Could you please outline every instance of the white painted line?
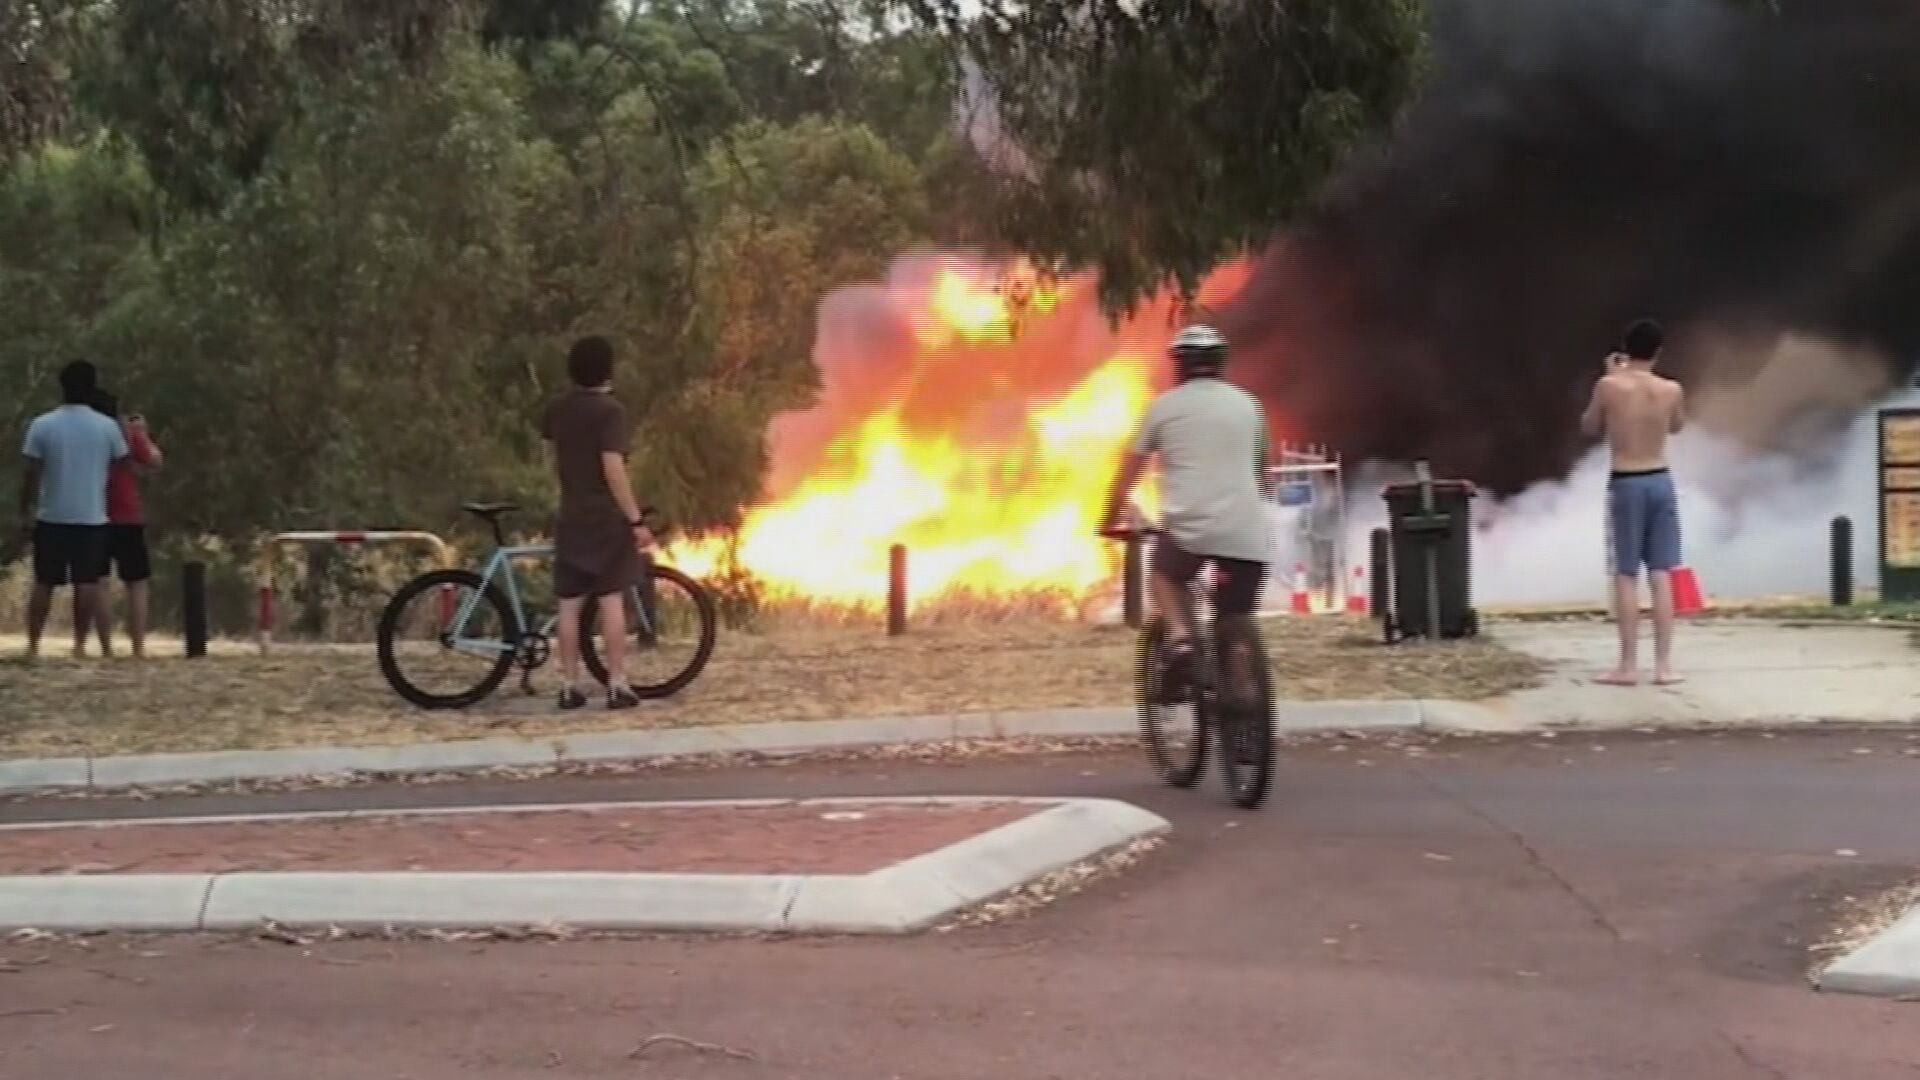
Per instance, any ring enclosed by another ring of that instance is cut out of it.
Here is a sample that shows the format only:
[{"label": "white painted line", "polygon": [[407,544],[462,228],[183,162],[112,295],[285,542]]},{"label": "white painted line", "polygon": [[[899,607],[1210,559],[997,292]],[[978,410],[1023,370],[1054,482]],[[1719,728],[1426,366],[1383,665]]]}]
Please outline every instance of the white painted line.
[{"label": "white painted line", "polygon": [[469,814],[527,814],[566,811],[669,810],[800,806],[825,808],[877,804],[905,806],[1049,805],[1064,801],[1055,797],[909,796],[849,797],[830,797],[635,801],[372,808],[275,812],[267,813],[0,823],[0,833],[15,831],[142,826],[207,825],[363,818],[421,817]]}]

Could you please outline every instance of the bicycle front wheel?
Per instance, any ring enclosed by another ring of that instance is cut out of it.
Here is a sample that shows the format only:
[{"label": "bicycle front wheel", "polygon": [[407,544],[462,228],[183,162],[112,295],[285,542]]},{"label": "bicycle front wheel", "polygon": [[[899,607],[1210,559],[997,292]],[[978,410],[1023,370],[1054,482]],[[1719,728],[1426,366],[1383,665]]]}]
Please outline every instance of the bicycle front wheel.
[{"label": "bicycle front wheel", "polygon": [[421,575],[401,588],[383,611],[376,636],[379,667],[392,688],[407,702],[424,709],[468,708],[496,691],[513,664],[520,634],[506,601],[478,575],[466,570],[440,570]]},{"label": "bicycle front wheel", "polygon": [[1166,640],[1163,623],[1157,618],[1147,624],[1140,637],[1136,660],[1136,687],[1142,742],[1150,761],[1164,783],[1184,789],[1195,784],[1204,772],[1209,730],[1204,716],[1204,696],[1193,686],[1190,672],[1184,686],[1167,686]]},{"label": "bicycle front wheel", "polygon": [[[625,605],[625,664],[629,683],[638,696],[648,699],[666,698],[685,688],[700,674],[712,656],[717,636],[717,612],[711,596],[701,585],[675,568],[652,564],[641,584],[627,591]],[[604,684],[609,677],[595,604],[587,604],[582,611],[581,651],[583,663],[597,680]]]},{"label": "bicycle front wheel", "polygon": [[[1261,806],[1269,794],[1276,755],[1276,728],[1271,666],[1257,627],[1249,626],[1241,632],[1247,638],[1252,681],[1250,701],[1238,706],[1224,693],[1219,704],[1221,735],[1220,756],[1228,795],[1235,805],[1248,810]],[[1221,666],[1223,685],[1233,678],[1233,669],[1226,655],[1232,646],[1223,640]]]}]

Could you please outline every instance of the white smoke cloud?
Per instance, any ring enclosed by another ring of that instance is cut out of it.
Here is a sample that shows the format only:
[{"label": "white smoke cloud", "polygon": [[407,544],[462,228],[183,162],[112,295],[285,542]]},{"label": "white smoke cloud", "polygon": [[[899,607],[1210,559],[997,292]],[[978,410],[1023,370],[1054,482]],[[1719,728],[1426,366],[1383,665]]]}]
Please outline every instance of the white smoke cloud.
[{"label": "white smoke cloud", "polygon": [[[1843,513],[1854,521],[1854,566],[1858,588],[1876,589],[1877,512],[1875,486],[1877,403],[1912,404],[1913,393],[1889,397],[1887,387],[1828,383],[1828,405],[1854,417],[1837,423],[1787,407],[1806,403],[1808,370],[1860,371],[1858,363],[1841,364],[1833,347],[1786,337],[1756,375],[1737,387],[1705,393],[1697,411],[1703,421],[1678,435],[1668,449],[1680,500],[1683,556],[1711,600],[1825,594],[1830,572],[1830,521]],[[1475,604],[1482,607],[1605,604],[1608,591],[1603,505],[1610,467],[1604,449],[1595,449],[1564,480],[1544,482],[1503,503],[1476,499],[1472,573]],[[1410,468],[1374,464],[1357,470],[1348,539],[1349,560],[1364,561],[1370,530],[1386,525],[1385,505],[1377,493],[1384,484],[1412,478]],[[1785,444],[1763,450],[1753,441],[1762,432]]]}]

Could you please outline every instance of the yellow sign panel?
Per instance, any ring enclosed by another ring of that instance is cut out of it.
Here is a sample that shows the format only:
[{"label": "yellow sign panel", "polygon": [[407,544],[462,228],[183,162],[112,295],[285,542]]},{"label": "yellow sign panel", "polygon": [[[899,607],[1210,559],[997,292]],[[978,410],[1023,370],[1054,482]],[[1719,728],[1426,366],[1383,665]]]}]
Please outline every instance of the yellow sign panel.
[{"label": "yellow sign panel", "polygon": [[1904,414],[1892,415],[1882,414],[1883,449],[1883,465],[1920,465],[1920,414]]},{"label": "yellow sign panel", "polygon": [[1920,568],[1920,492],[1889,492],[1884,494],[1884,557],[1887,566],[1902,568]]},{"label": "yellow sign panel", "polygon": [[1920,466],[1887,466],[1883,472],[1883,488],[1888,491],[1903,490],[1911,490],[1920,491]]}]

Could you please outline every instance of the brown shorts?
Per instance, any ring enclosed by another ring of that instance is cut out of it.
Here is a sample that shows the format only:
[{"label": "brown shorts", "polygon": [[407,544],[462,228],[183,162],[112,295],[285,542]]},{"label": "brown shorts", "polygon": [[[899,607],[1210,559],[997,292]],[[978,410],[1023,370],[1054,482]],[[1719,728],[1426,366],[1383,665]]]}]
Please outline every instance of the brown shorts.
[{"label": "brown shorts", "polygon": [[562,528],[557,533],[555,547],[554,582],[556,596],[563,599],[601,596],[622,591],[639,583],[644,566],[632,532],[624,523],[616,521],[609,524],[596,524],[590,527]]}]

